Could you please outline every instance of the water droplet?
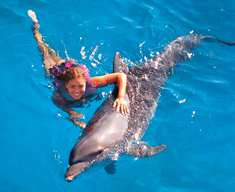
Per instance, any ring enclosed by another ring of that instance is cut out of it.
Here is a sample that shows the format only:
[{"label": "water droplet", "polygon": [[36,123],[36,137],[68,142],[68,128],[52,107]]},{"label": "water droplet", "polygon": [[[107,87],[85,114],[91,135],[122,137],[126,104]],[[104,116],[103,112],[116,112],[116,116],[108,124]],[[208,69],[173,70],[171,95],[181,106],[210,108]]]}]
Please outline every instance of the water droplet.
[{"label": "water droplet", "polygon": [[193,34],[194,32],[194,30],[190,31],[190,34]]}]

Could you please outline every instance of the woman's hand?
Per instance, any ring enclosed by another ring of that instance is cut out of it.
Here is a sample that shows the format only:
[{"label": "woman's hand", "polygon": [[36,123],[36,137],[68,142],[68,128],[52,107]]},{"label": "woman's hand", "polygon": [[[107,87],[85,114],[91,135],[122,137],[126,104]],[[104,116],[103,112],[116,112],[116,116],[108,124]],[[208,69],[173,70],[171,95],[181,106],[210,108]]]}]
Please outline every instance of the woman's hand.
[{"label": "woman's hand", "polygon": [[125,101],[123,97],[119,98],[117,98],[114,102],[113,106],[114,108],[115,106],[118,113],[120,108],[120,111],[123,115],[128,114],[127,106]]},{"label": "woman's hand", "polygon": [[86,126],[85,122],[77,121],[80,119],[84,118],[84,115],[76,112],[72,110],[68,113],[70,113],[69,121],[70,119],[75,125],[80,126],[83,130]]}]

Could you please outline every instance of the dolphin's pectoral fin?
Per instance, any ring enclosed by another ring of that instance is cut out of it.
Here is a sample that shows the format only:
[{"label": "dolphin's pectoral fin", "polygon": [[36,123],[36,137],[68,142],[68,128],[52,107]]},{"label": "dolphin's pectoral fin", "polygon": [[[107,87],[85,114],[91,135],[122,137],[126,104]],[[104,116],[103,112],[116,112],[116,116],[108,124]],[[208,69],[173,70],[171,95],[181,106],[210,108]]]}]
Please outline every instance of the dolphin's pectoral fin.
[{"label": "dolphin's pectoral fin", "polygon": [[152,147],[145,144],[147,143],[141,143],[137,144],[133,144],[129,147],[128,148],[126,152],[127,155],[134,156],[142,158],[143,157],[149,157],[155,155],[160,152],[164,150],[167,146],[168,145],[163,145],[155,147]]},{"label": "dolphin's pectoral fin", "polygon": [[112,163],[104,167],[106,168],[104,168],[105,170],[108,174],[112,174],[116,173],[116,169],[115,162],[112,162]]}]

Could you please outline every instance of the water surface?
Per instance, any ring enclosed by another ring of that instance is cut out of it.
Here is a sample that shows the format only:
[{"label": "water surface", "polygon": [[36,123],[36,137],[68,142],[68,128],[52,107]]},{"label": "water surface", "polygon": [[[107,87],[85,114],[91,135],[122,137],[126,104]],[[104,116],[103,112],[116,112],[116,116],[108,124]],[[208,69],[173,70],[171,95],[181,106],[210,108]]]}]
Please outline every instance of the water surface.
[{"label": "water surface", "polygon": [[[193,59],[178,65],[162,91],[155,117],[142,140],[153,146],[168,144],[167,150],[153,157],[140,159],[123,155],[118,161],[116,175],[107,175],[103,168],[93,169],[81,175],[71,183],[64,182],[64,174],[68,166],[69,153],[82,131],[67,120],[68,115],[55,106],[51,99],[53,92],[50,79],[45,77],[45,73],[37,45],[30,28],[31,23],[26,10],[31,9],[36,12],[44,39],[53,48],[59,51],[61,57],[65,58],[65,48],[70,57],[87,66],[90,70],[91,76],[108,74],[112,72],[112,63],[115,52],[119,51],[127,64],[131,65],[144,61],[145,57],[150,58],[165,47],[169,42],[180,36],[187,35],[194,33],[213,36],[228,41],[234,41],[235,21],[234,0],[197,1],[149,0],[84,1],[46,0],[40,1],[18,0],[6,1],[2,0],[0,8],[1,60],[1,81],[0,112],[1,116],[0,129],[0,168],[1,172],[0,181],[1,191],[36,191],[76,191],[81,190],[85,192],[94,191],[181,191],[235,191],[234,165],[235,123],[235,91],[234,87],[235,77],[235,48],[226,46],[216,42],[212,43],[204,43],[198,48],[193,51],[194,55]],[[95,101],[83,108],[75,110],[86,115],[85,122],[89,121],[97,107],[105,100],[105,96],[101,100]],[[108,94],[112,89],[112,85],[101,89],[98,94]]]}]

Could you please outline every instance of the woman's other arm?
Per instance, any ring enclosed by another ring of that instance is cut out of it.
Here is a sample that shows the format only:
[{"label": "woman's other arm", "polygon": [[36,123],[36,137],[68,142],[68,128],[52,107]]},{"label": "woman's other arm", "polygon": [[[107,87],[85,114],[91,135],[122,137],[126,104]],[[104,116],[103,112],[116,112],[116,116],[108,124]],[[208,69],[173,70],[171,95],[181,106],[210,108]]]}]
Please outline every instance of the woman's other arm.
[{"label": "woman's other arm", "polygon": [[85,115],[78,113],[70,108],[66,106],[66,101],[65,99],[59,91],[55,91],[53,94],[53,102],[60,108],[64,111],[70,114],[69,120],[71,120],[75,125],[79,126],[84,129],[86,126],[87,125],[83,122],[78,121],[75,119],[83,117]]}]

